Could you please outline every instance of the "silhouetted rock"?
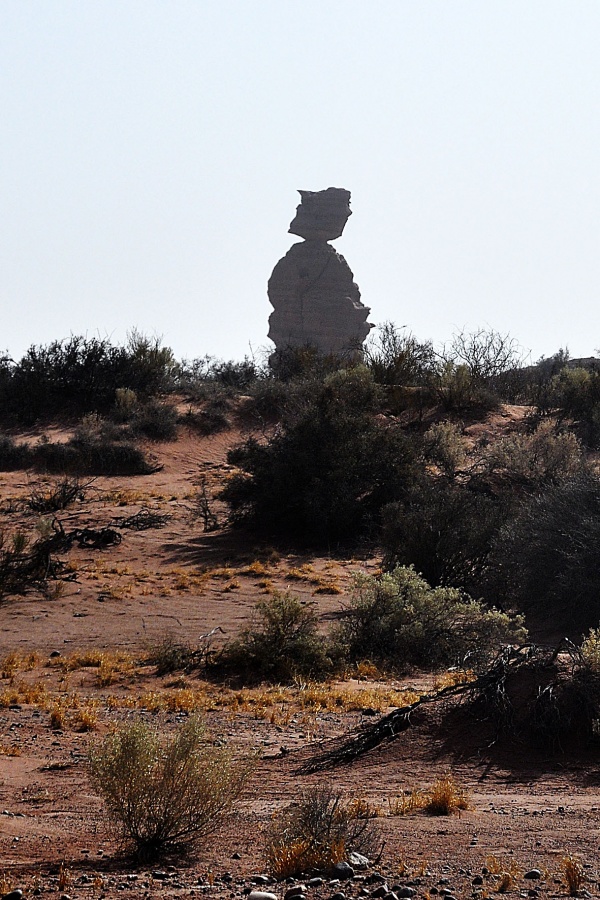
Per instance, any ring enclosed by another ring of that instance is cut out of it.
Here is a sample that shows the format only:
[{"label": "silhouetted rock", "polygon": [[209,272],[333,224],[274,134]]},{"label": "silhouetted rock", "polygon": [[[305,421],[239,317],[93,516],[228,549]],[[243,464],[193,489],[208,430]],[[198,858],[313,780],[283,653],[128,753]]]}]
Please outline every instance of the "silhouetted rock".
[{"label": "silhouetted rock", "polygon": [[268,284],[268,295],[274,310],[269,319],[269,336],[279,350],[294,347],[311,345],[323,353],[342,352],[360,348],[372,326],[366,320],[370,310],[361,302],[359,289],[353,279],[353,274],[346,261],[327,241],[340,236],[351,212],[349,207],[350,193],[343,189],[329,188],[319,192],[300,191],[302,201],[290,226],[290,232],[304,237],[305,241],[294,245],[275,267]]}]

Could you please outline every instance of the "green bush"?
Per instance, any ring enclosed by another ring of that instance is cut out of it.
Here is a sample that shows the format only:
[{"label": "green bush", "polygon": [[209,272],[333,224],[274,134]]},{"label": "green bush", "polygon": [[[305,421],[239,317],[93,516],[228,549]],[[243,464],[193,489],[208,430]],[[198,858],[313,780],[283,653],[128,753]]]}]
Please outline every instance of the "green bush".
[{"label": "green bush", "polygon": [[382,510],[382,541],[385,568],[390,569],[398,565],[413,565],[433,586],[450,585],[462,588],[477,595],[481,590],[481,580],[487,568],[487,560],[499,530],[510,516],[513,504],[512,497],[477,490],[478,484],[452,482],[429,477],[413,482],[404,500],[385,505]]},{"label": "green bush", "polygon": [[358,576],[354,596],[339,628],[338,639],[352,661],[371,660],[394,670],[405,671],[413,667],[433,670],[453,665],[479,665],[504,644],[523,641],[526,635],[521,618],[513,618],[495,609],[486,609],[482,604],[455,588],[433,588],[411,568],[398,567],[390,573],[377,576]]},{"label": "green bush", "polygon": [[442,473],[449,478],[453,479],[464,466],[466,462],[465,440],[462,435],[462,430],[459,425],[444,420],[429,427],[423,437],[423,446],[426,459],[438,466]]},{"label": "green bush", "polygon": [[107,412],[115,402],[117,389],[130,389],[141,397],[151,397],[169,386],[172,374],[176,368],[172,352],[161,346],[159,339],[147,338],[134,331],[125,347],[113,346],[108,339],[89,338],[76,336],[44,346],[32,346],[20,361],[0,367],[0,406],[3,420],[26,424],[59,416],[76,416],[92,411]]},{"label": "green bush", "polygon": [[592,472],[584,471],[574,477],[545,489],[525,502],[516,518],[505,525],[498,535],[490,560],[490,593],[504,605],[516,607],[545,625],[576,635],[596,625],[600,619],[600,569],[598,551],[600,544],[600,478]]},{"label": "green bush", "polygon": [[364,361],[378,384],[389,386],[415,386],[425,384],[431,373],[436,370],[437,362],[431,342],[421,343],[411,334],[404,329],[398,329],[392,322],[386,322],[377,329],[376,336],[369,338],[364,350]]},{"label": "green bush", "polygon": [[530,488],[538,488],[548,484],[557,484],[583,469],[583,460],[580,443],[572,432],[558,429],[553,422],[547,420],[540,423],[531,434],[514,434],[504,438],[491,445],[484,458],[483,463],[488,473],[499,473],[512,482]]},{"label": "green bush", "polygon": [[327,646],[317,630],[318,621],[313,604],[303,602],[289,593],[276,593],[256,604],[253,621],[241,633],[237,640],[226,646],[218,663],[227,673],[240,677],[246,681],[284,683],[292,682],[296,677],[321,677],[332,669],[332,662],[328,655]]},{"label": "green bush", "polygon": [[241,469],[226,485],[220,496],[229,504],[234,522],[245,523],[270,534],[289,537],[320,545],[356,538],[378,524],[380,510],[384,503],[401,497],[418,467],[415,453],[411,443],[398,427],[386,425],[375,418],[379,400],[377,387],[366,369],[355,369],[330,375],[295,421],[284,422],[280,430],[264,445],[252,439],[230,453],[229,461]]},{"label": "green bush", "polygon": [[89,752],[89,774],[93,788],[104,800],[113,824],[117,826],[122,836],[133,847],[140,861],[150,861],[166,853],[189,850],[204,836],[213,830],[216,818],[230,807],[239,794],[249,771],[248,763],[235,763],[229,750],[215,747],[207,741],[204,727],[197,718],[191,718],[168,740],[162,741],[154,729],[140,721],[122,727],[108,736]]}]

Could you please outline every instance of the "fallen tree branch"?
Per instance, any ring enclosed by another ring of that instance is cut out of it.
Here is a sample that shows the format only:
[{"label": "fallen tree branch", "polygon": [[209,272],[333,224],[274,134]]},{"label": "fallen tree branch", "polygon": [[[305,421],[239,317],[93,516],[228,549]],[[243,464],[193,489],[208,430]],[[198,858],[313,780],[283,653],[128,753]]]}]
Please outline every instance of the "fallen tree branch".
[{"label": "fallen tree branch", "polygon": [[517,647],[509,647],[502,651],[487,670],[471,681],[448,686],[439,691],[422,695],[411,704],[397,708],[370,725],[364,726],[357,732],[334,742],[334,746],[316,755],[299,768],[298,774],[307,774],[325,770],[341,764],[350,764],[371,750],[385,742],[390,741],[411,726],[411,716],[416,710],[428,705],[467,694],[488,694],[493,691],[502,697],[507,676],[528,663],[537,649],[530,644]]}]

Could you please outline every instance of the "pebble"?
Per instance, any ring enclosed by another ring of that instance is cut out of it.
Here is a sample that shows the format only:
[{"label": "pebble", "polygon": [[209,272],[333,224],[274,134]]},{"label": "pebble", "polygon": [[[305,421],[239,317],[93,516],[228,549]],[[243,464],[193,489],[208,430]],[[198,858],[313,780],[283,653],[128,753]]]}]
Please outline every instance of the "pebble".
[{"label": "pebble", "polygon": [[2,900],[19,900],[23,897],[23,893],[21,889],[14,889],[7,893],[2,895]]},{"label": "pebble", "polygon": [[397,898],[412,898],[416,892],[414,888],[409,887],[405,886],[406,887],[400,887],[396,892]]},{"label": "pebble", "polygon": [[268,875],[263,874],[259,874],[254,876],[250,879],[253,884],[258,885],[268,885],[270,880]]},{"label": "pebble", "polygon": [[370,896],[376,899],[385,897],[389,893],[389,889],[386,883],[382,883],[370,893]]},{"label": "pebble", "polygon": [[350,852],[348,859],[349,864],[356,870],[363,870],[368,868],[369,864],[369,859],[365,856],[357,852]]},{"label": "pebble", "polygon": [[476,875],[472,880],[472,885],[483,885],[484,881],[483,876],[481,875]]},{"label": "pebble", "polygon": [[339,892],[335,892],[331,897],[330,900],[346,900],[346,896],[343,892],[337,891]]},{"label": "pebble", "polygon": [[247,895],[249,900],[278,900],[277,895],[271,892],[263,891],[259,891],[253,890]]},{"label": "pebble", "polygon": [[525,873],[523,877],[530,880],[535,880],[540,879],[542,874],[541,870],[534,868]]},{"label": "pebble", "polygon": [[321,877],[312,877],[308,882],[308,886],[311,887],[317,887],[321,886],[324,882],[324,879]]},{"label": "pebble", "polygon": [[292,900],[292,898],[304,896],[305,892],[305,886],[302,884],[296,884],[287,889],[284,895],[284,900]]},{"label": "pebble", "polygon": [[381,873],[377,872],[373,872],[367,876],[365,880],[365,884],[385,883],[386,879]]},{"label": "pebble", "polygon": [[334,864],[331,869],[331,875],[342,880],[352,879],[356,873],[353,868],[347,861],[341,861]]}]

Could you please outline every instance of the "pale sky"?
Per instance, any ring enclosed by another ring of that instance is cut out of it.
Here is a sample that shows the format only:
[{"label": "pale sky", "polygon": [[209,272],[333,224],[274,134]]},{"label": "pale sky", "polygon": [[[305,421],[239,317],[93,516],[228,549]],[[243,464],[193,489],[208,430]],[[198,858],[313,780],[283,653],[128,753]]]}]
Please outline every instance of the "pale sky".
[{"label": "pale sky", "polygon": [[0,348],[18,358],[29,345],[77,334],[107,336],[120,343],[131,328],[162,337],[181,359],[210,355],[236,359],[268,347],[266,282],[275,264],[298,238],[286,233],[299,199],[296,190],[341,187],[351,190],[353,215],[335,246],[347,259],[375,324],[388,320],[408,327],[422,340],[447,341],[456,329],[486,326],[512,334],[536,359],[567,345],[572,356],[591,356],[600,345],[600,2],[587,0],[0,0]]}]

